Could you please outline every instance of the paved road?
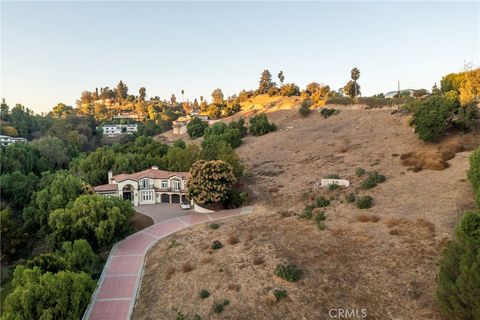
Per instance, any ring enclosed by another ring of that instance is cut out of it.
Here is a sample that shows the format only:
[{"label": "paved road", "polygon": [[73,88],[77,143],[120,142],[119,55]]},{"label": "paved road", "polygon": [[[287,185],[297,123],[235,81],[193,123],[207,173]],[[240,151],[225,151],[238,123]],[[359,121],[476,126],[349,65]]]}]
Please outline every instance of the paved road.
[{"label": "paved road", "polygon": [[196,212],[192,209],[188,210],[182,210],[179,204],[153,204],[149,205],[143,205],[134,207],[134,210],[140,213],[152,218],[155,224],[172,218],[194,214]]},{"label": "paved road", "polygon": [[90,304],[85,313],[83,319],[100,320],[127,320],[131,316],[143,273],[145,256],[150,248],[158,241],[182,229],[198,224],[251,213],[254,207],[245,207],[240,209],[226,210],[207,214],[197,213],[186,215],[178,216],[162,221],[142,230],[115,244],[111,251],[98,282]]}]

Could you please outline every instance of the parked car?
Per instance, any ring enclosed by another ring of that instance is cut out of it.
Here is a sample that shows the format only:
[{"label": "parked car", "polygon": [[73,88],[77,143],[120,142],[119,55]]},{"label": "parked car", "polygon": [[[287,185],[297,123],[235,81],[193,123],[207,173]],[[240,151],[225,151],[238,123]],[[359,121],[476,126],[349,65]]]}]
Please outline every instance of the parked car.
[{"label": "parked car", "polygon": [[180,205],[182,209],[182,210],[186,210],[191,209],[191,207],[190,203],[186,202],[182,203]]}]

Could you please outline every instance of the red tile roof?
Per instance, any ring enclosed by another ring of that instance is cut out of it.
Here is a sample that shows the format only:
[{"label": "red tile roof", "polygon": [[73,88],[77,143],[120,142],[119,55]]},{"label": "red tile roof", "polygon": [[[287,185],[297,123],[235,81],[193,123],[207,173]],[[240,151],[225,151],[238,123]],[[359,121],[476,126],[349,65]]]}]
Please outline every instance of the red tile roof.
[{"label": "red tile roof", "polygon": [[186,179],[188,178],[189,174],[188,172],[173,172],[155,169],[148,169],[136,173],[128,174],[120,174],[112,177],[115,181],[120,182],[126,180],[132,180],[136,181],[140,180],[144,178],[161,179],[167,179],[171,177],[176,176]]},{"label": "red tile roof", "polygon": [[96,186],[94,187],[94,191],[98,192],[102,192],[117,191],[117,185],[115,184],[103,184],[105,185]]}]

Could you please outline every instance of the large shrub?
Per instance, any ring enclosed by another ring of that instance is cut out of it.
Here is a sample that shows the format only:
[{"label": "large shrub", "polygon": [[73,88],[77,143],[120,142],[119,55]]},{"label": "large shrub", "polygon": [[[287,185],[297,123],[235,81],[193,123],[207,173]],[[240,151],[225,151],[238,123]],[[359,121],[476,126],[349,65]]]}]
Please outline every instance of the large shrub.
[{"label": "large shrub", "polygon": [[298,86],[293,83],[288,83],[283,85],[282,85],[279,92],[279,95],[284,96],[288,96],[288,97],[292,96],[296,96],[300,95],[300,90]]},{"label": "large shrub", "polygon": [[415,133],[419,134],[419,138],[425,141],[433,141],[437,140],[445,133],[448,128],[452,126],[462,130],[467,130],[472,127],[476,118],[478,118],[478,110],[474,104],[461,107],[457,92],[451,91],[443,95],[434,95],[422,101],[414,103],[413,109],[414,113],[410,122],[415,128]]},{"label": "large shrub", "polygon": [[311,110],[310,109],[312,103],[311,100],[307,99],[303,101],[302,102],[300,108],[299,107],[299,112],[302,117],[307,117]]},{"label": "large shrub", "polygon": [[224,122],[217,122],[213,126],[209,127],[205,130],[204,136],[204,140],[202,143],[202,148],[207,148],[209,144],[211,144],[220,141],[224,141],[229,144],[232,148],[236,148],[240,146],[242,142],[242,135],[240,129],[227,126]]},{"label": "large shrub", "polygon": [[200,204],[207,204],[220,203],[227,197],[228,190],[236,180],[232,166],[224,161],[216,160],[208,161],[200,160],[193,165],[190,170],[190,176],[187,187],[190,198]]},{"label": "large shrub", "polygon": [[204,134],[205,129],[208,127],[208,123],[204,121],[203,121],[199,118],[193,118],[187,125],[187,132],[190,137],[194,139],[203,136]]},{"label": "large shrub", "polygon": [[63,271],[53,274],[49,272],[42,274],[41,270],[35,267],[31,269],[20,266],[15,269],[13,282],[14,288],[13,292],[6,297],[2,319],[8,320],[27,319],[58,319],[73,320],[80,319],[91,298],[91,295],[95,287],[95,282],[85,273],[76,273],[68,271]]},{"label": "large shrub", "polygon": [[86,239],[92,247],[99,247],[110,244],[118,237],[126,233],[128,229],[128,219],[132,216],[133,212],[132,205],[128,202],[116,197],[105,197],[98,195],[84,195],[79,197],[71,204],[67,208],[54,210],[49,217],[49,225],[52,231],[53,240],[57,243],[65,241],[73,241],[79,239]]},{"label": "large shrub", "polygon": [[440,264],[439,273],[437,277],[437,296],[441,309],[447,317],[454,319],[471,320],[480,318],[480,241],[480,211],[468,212],[461,218],[456,230],[456,239],[449,243],[443,254],[443,258]]},{"label": "large shrub", "polygon": [[472,153],[470,157],[470,168],[467,175],[470,181],[475,192],[476,192],[480,193],[480,148],[479,148]]},{"label": "large shrub", "polygon": [[255,116],[250,119],[249,131],[255,136],[258,136],[263,135],[276,130],[277,129],[275,124],[271,123],[269,123],[266,114],[262,113],[262,114]]}]

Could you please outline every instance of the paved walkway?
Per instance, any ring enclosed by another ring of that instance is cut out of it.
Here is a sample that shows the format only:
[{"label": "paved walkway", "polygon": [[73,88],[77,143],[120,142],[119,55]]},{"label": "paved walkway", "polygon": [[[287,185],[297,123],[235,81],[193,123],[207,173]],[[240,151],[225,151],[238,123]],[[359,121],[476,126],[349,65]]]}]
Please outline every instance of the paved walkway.
[{"label": "paved walkway", "polygon": [[152,218],[155,224],[171,218],[174,218],[182,216],[191,215],[197,213],[192,209],[186,210],[182,210],[179,204],[151,204],[149,205],[142,205],[134,207],[134,210],[140,213],[148,216]]},{"label": "paved walkway", "polygon": [[191,215],[172,218],[153,225],[130,236],[114,245],[111,251],[103,270],[92,298],[92,300],[85,313],[83,319],[120,320],[127,320],[131,316],[142,277],[145,257],[149,249],[158,241],[178,231],[191,226],[209,221],[218,220],[250,213],[253,211],[253,207],[238,208],[240,209],[226,210],[207,214],[197,213]]}]

